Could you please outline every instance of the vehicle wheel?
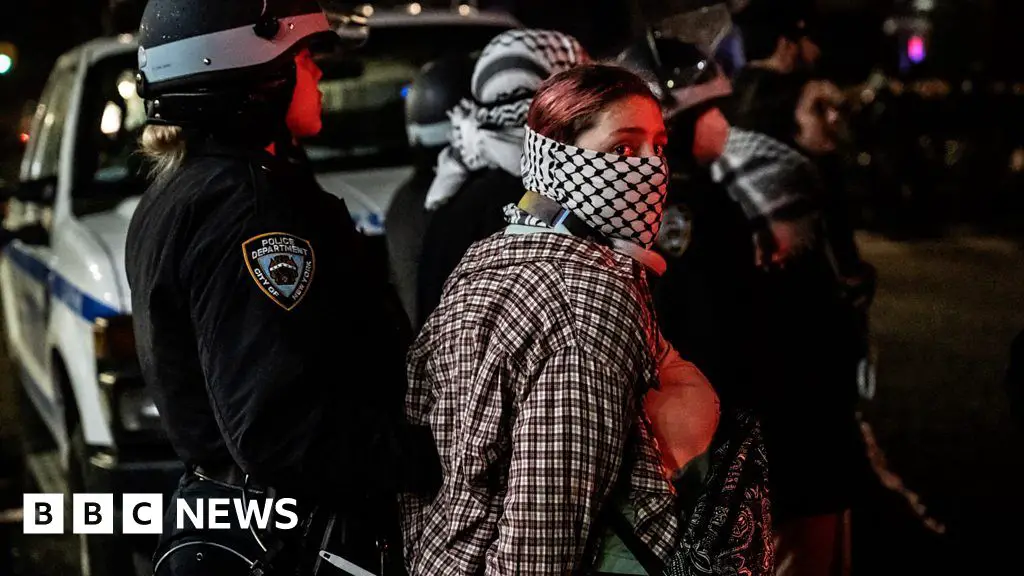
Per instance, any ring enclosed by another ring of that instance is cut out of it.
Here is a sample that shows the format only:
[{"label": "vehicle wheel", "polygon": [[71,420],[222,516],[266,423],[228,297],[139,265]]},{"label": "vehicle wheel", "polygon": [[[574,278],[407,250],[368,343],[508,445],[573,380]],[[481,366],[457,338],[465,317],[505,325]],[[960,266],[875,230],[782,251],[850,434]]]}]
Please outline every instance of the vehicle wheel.
[{"label": "vehicle wheel", "polygon": [[[135,576],[134,564],[130,549],[120,543],[118,534],[106,535],[77,535],[78,558],[81,576]],[[83,434],[80,425],[76,425],[71,438],[71,448],[69,458],[68,481],[68,489],[71,494],[97,492],[85,482],[85,473],[88,465]],[[70,525],[72,521],[72,511],[73,497],[69,494],[67,498],[66,522]],[[119,527],[115,525],[114,530],[118,531]]]}]

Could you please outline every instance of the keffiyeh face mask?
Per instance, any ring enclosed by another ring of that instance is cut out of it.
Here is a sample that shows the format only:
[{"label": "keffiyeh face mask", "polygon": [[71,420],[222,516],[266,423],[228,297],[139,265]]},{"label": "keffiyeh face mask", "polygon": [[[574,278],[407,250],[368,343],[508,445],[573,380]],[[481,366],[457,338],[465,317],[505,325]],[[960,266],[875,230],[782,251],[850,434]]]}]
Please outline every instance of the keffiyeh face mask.
[{"label": "keffiyeh face mask", "polygon": [[526,189],[534,191],[565,207],[595,230],[609,238],[624,240],[648,250],[652,247],[658,236],[669,177],[668,166],[663,157],[628,157],[582,149],[547,138],[526,127],[526,132],[522,165],[523,182]]}]

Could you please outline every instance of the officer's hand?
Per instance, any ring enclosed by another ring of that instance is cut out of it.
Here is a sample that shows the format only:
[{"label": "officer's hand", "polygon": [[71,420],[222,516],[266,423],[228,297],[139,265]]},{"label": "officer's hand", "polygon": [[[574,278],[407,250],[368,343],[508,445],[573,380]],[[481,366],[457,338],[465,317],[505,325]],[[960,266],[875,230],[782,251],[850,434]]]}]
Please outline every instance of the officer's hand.
[{"label": "officer's hand", "polygon": [[683,468],[696,457],[708,450],[720,420],[720,404],[718,396],[711,384],[695,365],[683,359],[659,331],[659,388],[649,390],[644,399],[644,407],[660,449],[663,468],[670,480],[674,472]]}]

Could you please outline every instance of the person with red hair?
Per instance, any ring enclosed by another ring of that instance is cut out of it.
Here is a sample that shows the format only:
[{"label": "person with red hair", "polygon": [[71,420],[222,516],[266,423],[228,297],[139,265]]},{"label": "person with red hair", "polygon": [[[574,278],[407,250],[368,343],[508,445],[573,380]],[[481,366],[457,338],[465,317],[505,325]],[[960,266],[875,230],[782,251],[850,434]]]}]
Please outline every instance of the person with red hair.
[{"label": "person with red hair", "polygon": [[587,64],[553,75],[539,89],[527,113],[521,168],[524,195],[504,209],[506,228],[472,245],[447,281],[439,304],[427,320],[408,355],[407,418],[432,429],[445,474],[441,488],[434,498],[403,496],[406,561],[410,574],[435,576],[480,574],[561,575],[606,568],[616,560],[607,529],[624,521],[627,530],[618,534],[628,547],[639,544],[649,560],[663,566],[679,552],[683,528],[670,478],[707,449],[718,420],[717,398],[704,377],[670,348],[658,331],[648,287],[648,273],[663,271],[664,261],[651,250],[659,229],[669,171],[662,153],[667,141],[660,105],[643,81],[622,68]]}]

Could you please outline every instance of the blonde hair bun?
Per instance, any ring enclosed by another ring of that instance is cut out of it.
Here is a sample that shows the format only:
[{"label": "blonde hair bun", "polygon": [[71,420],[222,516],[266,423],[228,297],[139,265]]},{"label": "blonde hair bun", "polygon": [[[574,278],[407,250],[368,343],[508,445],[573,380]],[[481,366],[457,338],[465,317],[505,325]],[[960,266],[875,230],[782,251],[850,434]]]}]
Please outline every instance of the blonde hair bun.
[{"label": "blonde hair bun", "polygon": [[184,160],[186,149],[182,128],[177,126],[155,125],[149,125],[143,131],[140,143],[141,152],[154,163],[151,176],[163,177],[174,171]]}]

